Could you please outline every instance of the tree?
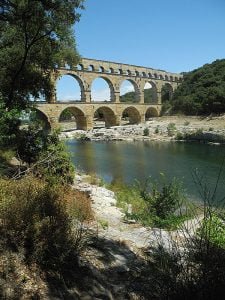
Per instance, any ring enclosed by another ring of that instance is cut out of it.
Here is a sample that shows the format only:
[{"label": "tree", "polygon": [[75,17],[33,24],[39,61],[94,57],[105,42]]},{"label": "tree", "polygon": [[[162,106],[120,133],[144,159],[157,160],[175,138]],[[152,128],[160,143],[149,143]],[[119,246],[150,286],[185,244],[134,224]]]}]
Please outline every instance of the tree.
[{"label": "tree", "polygon": [[22,111],[32,106],[30,100],[32,98],[36,99],[42,97],[49,99],[53,94],[52,76],[57,66],[63,63],[67,63],[71,66],[78,63],[79,56],[76,50],[76,45],[73,33],[73,24],[78,21],[80,16],[77,12],[78,9],[82,9],[84,0],[0,0],[0,140],[1,146],[16,146],[16,142],[19,143],[19,131],[20,121],[19,117]]},{"label": "tree", "polygon": [[73,34],[73,26],[80,16],[76,11],[83,8],[83,0],[0,0],[0,89],[3,101],[7,110],[16,109],[23,109],[30,105],[29,101],[31,97],[37,98],[43,96],[50,99],[52,91],[51,74],[57,66],[64,62],[70,65],[77,64],[79,56],[76,50],[75,40]]},{"label": "tree", "polygon": [[218,113],[225,112],[225,59],[217,60],[210,64],[207,64],[199,68],[188,73],[184,73],[184,80],[178,87],[175,91],[173,97],[171,101],[173,112],[180,112],[193,115],[198,114],[203,114]]}]

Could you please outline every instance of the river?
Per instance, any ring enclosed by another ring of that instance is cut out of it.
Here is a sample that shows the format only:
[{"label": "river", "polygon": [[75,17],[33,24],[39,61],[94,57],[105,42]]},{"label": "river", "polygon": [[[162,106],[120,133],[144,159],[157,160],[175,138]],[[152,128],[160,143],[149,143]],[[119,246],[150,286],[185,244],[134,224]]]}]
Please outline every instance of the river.
[{"label": "river", "polygon": [[[220,146],[197,143],[154,142],[103,142],[67,140],[66,143],[71,154],[73,162],[77,168],[87,173],[95,173],[107,182],[123,182],[127,184],[133,184],[135,179],[144,182],[150,176],[155,179],[159,179],[160,173],[164,173],[168,179],[175,177],[181,180],[188,196],[196,202],[202,199],[199,192],[199,185],[196,185],[193,178],[193,174],[198,170],[199,175],[204,177],[203,183],[212,191],[215,186],[225,154],[225,146]],[[225,166],[223,167],[220,178],[216,194],[217,203],[225,196]]]}]

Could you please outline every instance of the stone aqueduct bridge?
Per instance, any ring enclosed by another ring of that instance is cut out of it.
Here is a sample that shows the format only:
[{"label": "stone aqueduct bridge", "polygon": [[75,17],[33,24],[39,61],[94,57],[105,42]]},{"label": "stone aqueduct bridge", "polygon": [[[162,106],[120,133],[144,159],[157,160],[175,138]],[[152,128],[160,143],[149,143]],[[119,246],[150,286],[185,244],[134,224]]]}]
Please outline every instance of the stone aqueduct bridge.
[{"label": "stone aqueduct bridge", "polygon": [[[129,118],[130,123],[137,123],[144,122],[146,117],[155,116],[159,116],[161,109],[161,92],[164,85],[168,86],[171,94],[177,87],[182,80],[183,75],[154,69],[138,66],[98,60],[83,58],[80,64],[74,69],[69,69],[64,66],[60,66],[54,73],[52,77],[55,87],[57,79],[64,75],[70,75],[74,77],[79,84],[81,93],[81,100],[77,101],[61,102],[56,99],[56,94],[55,89],[52,97],[48,102],[37,104],[37,109],[45,115],[51,128],[55,128],[59,126],[60,115],[65,109],[69,109],[73,114],[76,120],[77,128],[85,130],[93,128],[95,111],[97,111],[103,115],[106,127],[120,125],[122,117],[125,113]],[[97,78],[102,78],[107,82],[110,89],[110,101],[104,101],[100,102],[92,101],[91,96],[91,88],[92,82]],[[128,80],[134,86],[136,103],[127,103],[120,102],[120,88],[121,84],[124,80]],[[153,98],[151,103],[145,103],[144,98],[144,88],[147,83],[151,83],[153,94]]]}]

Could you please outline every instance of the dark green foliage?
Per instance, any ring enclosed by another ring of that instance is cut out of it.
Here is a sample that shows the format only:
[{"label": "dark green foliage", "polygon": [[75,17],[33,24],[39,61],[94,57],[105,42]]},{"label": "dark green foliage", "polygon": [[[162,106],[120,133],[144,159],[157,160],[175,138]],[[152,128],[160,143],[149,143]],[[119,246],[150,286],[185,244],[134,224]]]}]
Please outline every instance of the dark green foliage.
[{"label": "dark green foliage", "polygon": [[44,176],[45,180],[53,184],[55,183],[64,184],[72,184],[74,180],[74,167],[72,163],[69,155],[63,142],[58,141],[53,143],[48,143],[47,149],[43,151],[40,155],[40,162],[35,168],[36,172],[41,176]]},{"label": "dark green foliage", "polygon": [[133,91],[131,92],[129,92],[121,96],[120,97],[120,101],[123,102],[129,102],[133,103],[138,102],[136,98],[135,92]]},{"label": "dark green foliage", "polygon": [[[120,101],[123,102],[129,102],[133,103],[138,102],[138,98],[137,100],[136,95],[134,91],[130,92],[129,92],[121,96],[120,97]],[[153,99],[153,93],[152,89],[144,89],[144,95],[145,103],[152,103]]]},{"label": "dark green foliage", "polygon": [[0,114],[0,141],[1,147],[10,147],[18,150],[20,155],[23,160],[30,164],[36,161],[46,141],[41,141],[42,137],[42,132],[37,127],[37,133],[33,127],[20,131],[21,119],[21,112],[32,106],[30,100],[41,98],[50,99],[53,94],[52,75],[58,65],[67,63],[71,66],[78,63],[79,57],[76,50],[75,40],[73,34],[73,23],[79,20],[79,15],[76,10],[82,8],[83,0],[69,0],[63,1],[59,0],[55,1],[51,0],[45,1],[27,0],[29,1],[18,0],[6,1],[1,1],[0,8]]},{"label": "dark green foliage", "polygon": [[1,148],[10,147],[14,145],[16,141],[16,136],[18,135],[20,122],[19,118],[20,114],[20,113],[17,109],[13,109],[9,111],[6,109],[5,105],[2,101],[1,95],[0,97],[0,142]]},{"label": "dark green foliage", "polygon": [[65,109],[60,116],[60,121],[70,121],[73,117],[73,115],[69,109]]},{"label": "dark green foliage", "polygon": [[167,100],[163,102],[162,105],[161,115],[169,114],[171,112],[172,106],[171,102]]},{"label": "dark green foliage", "polygon": [[153,97],[154,99],[153,94],[153,89],[144,89],[144,102],[147,103],[152,103],[153,101]]},{"label": "dark green foliage", "polygon": [[149,128],[146,127],[143,131],[143,135],[145,136],[149,136]]},{"label": "dark green foliage", "polygon": [[47,135],[46,134],[41,127],[34,123],[25,128],[20,130],[17,137],[17,149],[16,149],[20,159],[24,162],[28,163],[30,165],[33,163],[37,162],[40,156],[40,153],[46,150]]},{"label": "dark green foliage", "polygon": [[167,127],[167,131],[169,136],[173,136],[175,134],[176,128],[175,123],[169,123]]},{"label": "dark green foliage", "polygon": [[207,114],[214,113],[220,113],[225,112],[225,59],[217,60],[210,64],[207,64],[202,67],[188,73],[184,73],[184,80],[180,86],[175,91],[171,103],[173,108],[173,112],[182,112],[186,114],[193,115]]},{"label": "dark green foliage", "polygon": [[83,0],[52,1],[54,0],[42,1],[31,0],[27,1],[19,0],[6,1],[1,2],[0,11],[0,63],[1,67],[0,72],[0,89],[6,107],[11,109],[15,107],[25,108],[28,104],[30,96],[37,98],[41,95],[47,98],[51,97],[51,83],[50,72],[59,64],[64,61],[71,65],[77,62],[78,56],[76,52],[74,39],[72,31],[72,27],[79,17],[75,10],[82,7]]},{"label": "dark green foliage", "polygon": [[[138,180],[134,186],[129,187],[118,184],[110,187],[116,192],[118,206],[124,210],[128,218],[133,218],[145,225],[163,228],[173,229],[178,227],[189,216],[190,218],[191,208],[187,203],[184,190],[179,180],[175,179],[168,182],[163,174],[160,182],[153,181],[150,177],[143,183],[138,182]],[[132,205],[132,212],[128,212],[128,205]]]}]

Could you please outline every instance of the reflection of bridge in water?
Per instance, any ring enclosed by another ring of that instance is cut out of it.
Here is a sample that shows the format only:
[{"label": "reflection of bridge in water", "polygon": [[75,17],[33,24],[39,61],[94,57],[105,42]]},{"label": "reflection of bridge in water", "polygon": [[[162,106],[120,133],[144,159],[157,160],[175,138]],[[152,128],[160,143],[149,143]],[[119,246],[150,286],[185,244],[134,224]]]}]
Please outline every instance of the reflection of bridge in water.
[{"label": "reflection of bridge in water", "polygon": [[[57,79],[64,75],[70,75],[76,79],[79,84],[81,93],[81,101],[60,102],[56,98],[55,88],[52,93],[52,97],[48,101],[37,105],[37,109],[45,116],[51,128],[59,127],[60,116],[66,108],[72,113],[75,118],[77,124],[77,128],[86,130],[93,128],[94,118],[97,112],[103,116],[106,127],[120,125],[122,117],[126,115],[129,119],[130,123],[135,124],[143,122],[148,118],[152,116],[159,116],[161,110],[162,96],[162,90],[165,85],[170,92],[170,97],[181,81],[183,76],[179,74],[143,67],[106,61],[87,59],[84,58],[76,68],[69,69],[64,66],[60,66],[53,74],[52,79],[55,87]],[[103,78],[107,83],[110,90],[110,101],[99,102],[91,100],[91,88],[92,82],[97,78]],[[135,103],[120,102],[120,86],[126,80],[133,84],[134,89]],[[150,84],[152,88],[152,99],[150,103],[145,103],[144,90],[146,84]]]}]

